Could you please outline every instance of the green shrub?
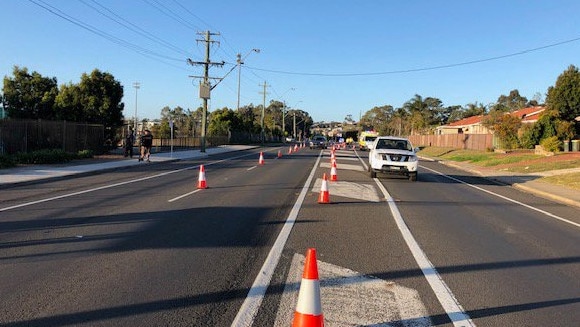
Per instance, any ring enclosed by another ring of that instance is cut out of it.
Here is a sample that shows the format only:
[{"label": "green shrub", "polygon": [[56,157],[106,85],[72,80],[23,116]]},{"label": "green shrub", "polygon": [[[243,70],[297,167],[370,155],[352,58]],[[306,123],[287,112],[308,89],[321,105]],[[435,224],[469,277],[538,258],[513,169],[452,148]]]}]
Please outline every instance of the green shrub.
[{"label": "green shrub", "polygon": [[93,158],[94,156],[94,154],[92,150],[80,150],[82,151],[78,151],[77,156],[78,160],[79,159]]},{"label": "green shrub", "polygon": [[11,168],[16,166],[16,162],[12,156],[6,155],[0,155],[0,169],[9,168]]},{"label": "green shrub", "polygon": [[62,150],[52,149],[48,149],[42,150],[35,151],[28,153],[19,153],[14,156],[18,164],[52,164],[65,163],[70,161],[76,158],[76,155],[68,153]]},{"label": "green shrub", "polygon": [[558,152],[562,146],[562,143],[559,141],[557,136],[553,136],[546,138],[541,141],[540,144],[544,149],[544,150],[552,152]]}]

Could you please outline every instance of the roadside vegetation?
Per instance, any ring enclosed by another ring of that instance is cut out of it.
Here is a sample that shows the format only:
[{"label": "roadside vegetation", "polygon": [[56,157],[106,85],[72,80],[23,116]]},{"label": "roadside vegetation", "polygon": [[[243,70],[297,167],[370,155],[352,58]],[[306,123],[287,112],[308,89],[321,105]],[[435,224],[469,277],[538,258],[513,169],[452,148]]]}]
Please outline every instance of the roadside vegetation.
[{"label": "roadside vegetation", "polygon": [[92,151],[86,150],[80,151],[77,153],[71,153],[55,149],[47,149],[45,150],[34,151],[29,153],[19,153],[12,155],[0,155],[0,169],[11,168],[21,165],[50,164],[58,164],[67,163],[73,160],[92,158],[94,155]]}]

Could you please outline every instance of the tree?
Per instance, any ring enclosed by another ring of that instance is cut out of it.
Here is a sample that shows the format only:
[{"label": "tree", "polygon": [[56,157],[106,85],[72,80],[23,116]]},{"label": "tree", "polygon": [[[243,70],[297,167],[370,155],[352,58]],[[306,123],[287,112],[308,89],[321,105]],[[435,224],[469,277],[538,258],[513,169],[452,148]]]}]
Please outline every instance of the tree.
[{"label": "tree", "polygon": [[521,120],[519,117],[496,110],[483,118],[482,124],[494,132],[498,137],[503,148],[508,149],[518,148],[518,131],[521,126]]},{"label": "tree", "polygon": [[527,106],[528,101],[526,97],[521,96],[518,90],[516,89],[510,91],[509,95],[499,95],[497,102],[493,109],[494,110],[505,112],[512,112],[523,108]]},{"label": "tree", "polygon": [[29,74],[27,67],[21,69],[17,66],[14,66],[13,73],[13,78],[8,77],[4,77],[4,82],[3,89],[5,109],[10,117],[24,119],[54,119],[54,111],[53,111],[55,99],[58,93],[57,81],[55,77],[50,78],[44,77],[35,71]]},{"label": "tree", "polygon": [[83,73],[79,86],[81,94],[81,101],[84,111],[84,119],[88,122],[101,124],[108,128],[114,129],[114,128],[122,125],[122,114],[124,105],[121,101],[123,97],[123,88],[120,82],[115,80],[114,76],[106,72],[102,72],[95,68],[90,75]]},{"label": "tree", "polygon": [[392,117],[394,113],[393,107],[389,105],[383,105],[385,106],[375,107],[366,112],[361,118],[360,125],[366,130],[373,129],[383,135],[388,135],[392,134],[392,130],[388,124],[392,121]]},{"label": "tree", "polygon": [[79,86],[72,83],[61,85],[61,86],[57,96],[56,95],[54,108],[55,114],[54,119],[59,120],[65,120],[79,122],[84,121],[84,109],[82,103],[82,96]]},{"label": "tree", "polygon": [[562,121],[569,122],[575,122],[575,132],[580,134],[580,122],[576,121],[575,119],[580,116],[580,73],[577,67],[570,65],[567,70],[562,73],[558,78],[554,86],[549,87],[546,100],[547,109],[557,112],[558,116]]}]

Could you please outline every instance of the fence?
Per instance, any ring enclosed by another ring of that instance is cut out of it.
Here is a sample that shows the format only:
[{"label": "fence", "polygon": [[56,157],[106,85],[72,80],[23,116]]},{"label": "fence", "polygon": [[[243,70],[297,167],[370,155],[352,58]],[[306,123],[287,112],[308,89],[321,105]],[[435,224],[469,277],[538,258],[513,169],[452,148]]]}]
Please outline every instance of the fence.
[{"label": "fence", "polygon": [[494,147],[493,135],[489,134],[447,134],[445,135],[415,135],[409,136],[409,140],[416,146],[429,146],[442,147],[466,149],[479,150],[485,151]]},{"label": "fence", "polygon": [[75,153],[81,150],[91,150],[96,153],[102,153],[104,150],[104,125],[59,121],[35,120],[24,120],[4,119],[0,121],[0,154],[12,154],[20,152],[29,152],[44,149],[61,149],[67,152]]}]

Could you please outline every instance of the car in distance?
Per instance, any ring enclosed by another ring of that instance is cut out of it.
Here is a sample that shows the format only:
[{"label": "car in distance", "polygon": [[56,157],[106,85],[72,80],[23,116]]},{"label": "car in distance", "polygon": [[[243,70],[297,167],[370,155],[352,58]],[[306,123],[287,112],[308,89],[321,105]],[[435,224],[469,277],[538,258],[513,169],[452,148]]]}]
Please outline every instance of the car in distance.
[{"label": "car in distance", "polygon": [[416,153],[419,149],[413,147],[410,141],[405,138],[390,136],[379,136],[372,143],[368,145],[369,149],[369,172],[371,178],[376,178],[378,172],[383,173],[407,176],[410,181],[417,181],[418,159]]},{"label": "car in distance", "polygon": [[326,137],[325,137],[321,135],[315,135],[317,136],[313,136],[310,141],[309,144],[310,149],[319,148],[323,149],[327,149],[328,145],[328,141],[327,141]]}]

